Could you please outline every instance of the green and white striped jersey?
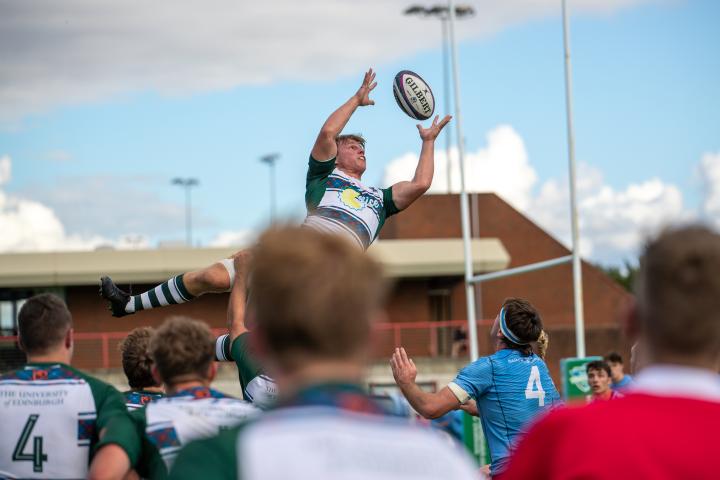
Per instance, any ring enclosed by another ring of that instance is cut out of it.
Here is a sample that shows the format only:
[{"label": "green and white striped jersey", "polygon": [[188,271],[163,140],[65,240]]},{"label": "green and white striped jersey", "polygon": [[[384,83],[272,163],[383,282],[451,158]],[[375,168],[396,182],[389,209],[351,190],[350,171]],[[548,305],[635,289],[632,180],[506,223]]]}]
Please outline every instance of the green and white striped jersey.
[{"label": "green and white striped jersey", "polygon": [[399,211],[393,201],[391,188],[382,189],[365,186],[358,180],[349,176],[335,167],[336,158],[323,162],[318,161],[310,156],[307,176],[305,200],[308,212],[305,225],[324,232],[341,234],[351,239],[365,251],[377,237],[386,219]]},{"label": "green and white striped jersey", "polygon": [[207,387],[194,387],[148,403],[145,408],[136,410],[131,414],[136,421],[140,434],[143,438],[141,455],[135,470],[144,478],[159,479],[165,478],[179,450],[192,441],[217,435],[222,429],[231,428],[258,414],[260,410],[245,401],[228,396]]},{"label": "green and white striped jersey", "polygon": [[221,432],[215,437],[192,443],[181,451],[168,477],[177,480],[187,480],[200,478],[269,480],[276,479],[305,478],[315,480],[347,480],[370,479],[393,480],[434,480],[442,478],[457,480],[478,479],[477,467],[461,445],[451,443],[443,436],[427,427],[414,426],[401,419],[363,411],[356,411],[353,407],[367,403],[367,398],[349,389],[326,388],[321,386],[310,395],[314,397],[308,404],[279,407],[239,427]]},{"label": "green and white striped jersey", "polygon": [[36,363],[27,365],[23,368],[0,376],[0,424],[2,428],[2,437],[0,441],[0,478],[52,478],[79,479],[87,477],[89,464],[95,451],[103,445],[116,444],[123,448],[134,465],[139,455],[140,438],[128,413],[122,395],[112,386],[61,363]]}]

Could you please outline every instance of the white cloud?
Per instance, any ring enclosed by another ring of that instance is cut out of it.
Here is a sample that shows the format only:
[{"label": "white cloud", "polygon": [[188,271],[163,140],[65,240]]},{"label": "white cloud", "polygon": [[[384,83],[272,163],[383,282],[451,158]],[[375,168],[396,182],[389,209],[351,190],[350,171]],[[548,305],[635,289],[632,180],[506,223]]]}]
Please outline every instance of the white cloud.
[{"label": "white cloud", "polygon": [[[656,178],[629,185],[621,191],[605,184],[601,170],[582,163],[578,170],[577,199],[582,254],[604,262],[614,262],[635,256],[643,239],[668,223],[688,219],[692,214],[684,209],[682,195],[679,189]],[[566,244],[570,243],[569,187],[567,178],[547,180],[541,187],[539,193],[532,201],[527,213],[539,224],[561,239]]]},{"label": "white cloud", "polygon": [[0,186],[8,183],[11,177],[11,158],[7,155],[3,155],[5,156],[0,157]]},{"label": "white cloud", "polygon": [[[635,255],[644,237],[670,222],[683,221],[697,217],[696,213],[684,208],[682,195],[678,187],[656,178],[630,184],[619,190],[605,183],[602,172],[597,168],[580,163],[577,176],[577,192],[582,254],[597,261],[615,263]],[[570,244],[569,188],[567,178],[550,179],[537,186],[538,175],[529,161],[523,140],[511,126],[499,126],[489,132],[486,147],[474,152],[467,152],[465,163],[467,189],[471,192],[495,192],[566,244]],[[720,155],[707,154],[700,163],[708,194],[704,206],[705,213],[720,224]],[[386,185],[411,178],[418,160],[417,154],[406,154],[388,163],[384,179]],[[446,155],[437,149],[434,181],[430,193],[447,193]],[[453,151],[451,166],[452,191],[457,193],[459,185],[459,164]]]},{"label": "white cloud", "polygon": [[253,243],[258,233],[250,230],[242,230],[240,231],[223,231],[216,235],[209,243],[209,247],[232,247],[230,246],[242,247],[247,246]]},{"label": "white cloud", "polygon": [[[76,185],[81,184],[89,189],[90,197],[81,193],[75,195],[68,193],[66,203],[61,205],[69,211],[75,211],[77,216],[74,220],[80,221],[84,218],[88,223],[78,233],[68,233],[65,223],[55,209],[50,207],[46,202],[8,193],[0,188],[0,252],[57,251],[90,250],[102,247],[110,247],[120,249],[149,248],[148,236],[134,234],[107,232],[103,233],[98,226],[93,224],[92,214],[105,218],[115,205],[111,200],[103,201],[101,196],[93,195],[112,189],[109,184],[95,184],[97,191],[93,190],[93,181],[66,184],[68,192],[81,190]],[[8,154],[0,157],[0,186],[9,182],[12,162]],[[110,215],[117,221],[125,217]],[[140,204],[147,199],[141,196],[138,200]],[[148,221],[158,223],[157,218]],[[53,195],[52,190],[48,190],[51,198]],[[132,213],[137,214],[139,210],[135,209]],[[128,200],[130,206],[134,203]]]},{"label": "white cloud", "polygon": [[[169,232],[183,231],[185,224],[185,211],[183,202],[170,202],[162,199],[157,192],[164,188],[169,190],[173,188],[167,179],[133,175],[121,176],[97,175],[93,176],[65,177],[51,185],[37,185],[25,188],[22,193],[26,196],[51,207],[68,231],[86,235],[98,234],[111,238],[118,238],[125,235],[140,233],[151,236],[165,235]],[[212,223],[202,212],[193,209],[193,224],[198,227],[204,227]]]},{"label": "white cloud", "polygon": [[[466,189],[473,192],[488,191],[495,191],[518,209],[525,209],[528,205],[532,188],[537,180],[537,174],[530,164],[523,140],[511,126],[501,125],[490,131],[487,136],[487,147],[474,152],[466,152],[465,167]],[[384,185],[390,185],[399,181],[411,179],[418,162],[417,153],[408,153],[389,163],[385,170]],[[445,151],[436,149],[435,158],[435,172],[429,193],[446,193],[448,189],[447,155]],[[460,191],[460,175],[457,149],[451,149],[450,160],[450,191],[456,193]]]},{"label": "white cloud", "polygon": [[[406,0],[365,0],[360,3],[350,0],[277,0],[270,2],[246,2],[231,0],[140,1],[100,2],[89,0],[65,0],[61,2],[44,2],[26,0],[0,2],[0,56],[3,60],[3,74],[0,78],[0,119],[9,122],[33,112],[40,112],[59,105],[91,101],[138,90],[155,90],[169,95],[231,88],[242,85],[288,80],[322,80],[356,72],[370,65],[380,65],[437,45],[440,40],[437,20],[405,17],[401,13],[409,4]],[[522,22],[559,14],[559,0],[477,0],[471,3],[479,13],[475,17],[458,23],[458,38],[481,37]],[[608,13],[652,0],[586,0],[572,5],[573,13]]]},{"label": "white cloud", "polygon": [[720,151],[713,153],[708,153],[704,154],[698,168],[698,172],[702,183],[705,196],[702,206],[702,212],[704,216],[714,222],[717,227],[720,227]]}]

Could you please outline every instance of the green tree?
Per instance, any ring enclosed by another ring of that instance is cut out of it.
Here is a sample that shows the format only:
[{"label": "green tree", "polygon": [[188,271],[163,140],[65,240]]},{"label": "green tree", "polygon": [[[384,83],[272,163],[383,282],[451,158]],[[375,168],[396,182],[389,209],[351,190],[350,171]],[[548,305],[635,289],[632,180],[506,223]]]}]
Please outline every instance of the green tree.
[{"label": "green tree", "polygon": [[637,265],[631,264],[628,260],[624,260],[622,266],[601,266],[600,268],[610,277],[629,292],[632,292],[636,276],[638,269]]}]

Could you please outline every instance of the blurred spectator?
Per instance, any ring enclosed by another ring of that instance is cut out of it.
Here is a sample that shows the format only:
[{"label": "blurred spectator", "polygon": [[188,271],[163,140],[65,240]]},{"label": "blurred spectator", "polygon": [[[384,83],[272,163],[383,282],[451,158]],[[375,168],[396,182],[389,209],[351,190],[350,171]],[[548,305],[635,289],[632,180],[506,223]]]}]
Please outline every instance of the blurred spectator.
[{"label": "blurred spectator", "polygon": [[457,441],[462,442],[463,440],[463,410],[452,410],[444,415],[431,421],[432,427],[440,429],[448,434]]},{"label": "blurred spectator", "polygon": [[611,368],[605,361],[592,361],[587,364],[586,368],[588,383],[591,389],[592,396],[591,401],[603,401],[619,398],[623,395],[611,388]]},{"label": "blurred spectator", "polygon": [[466,355],[468,351],[468,343],[467,326],[463,325],[453,330],[453,340],[451,350],[451,358],[457,358],[462,355]]},{"label": "blurred spectator", "polygon": [[623,397],[611,402],[596,402],[584,407],[560,409],[538,422],[520,442],[502,479],[558,479],[581,478],[605,479],[628,478],[668,478],[716,479],[720,470],[717,436],[720,426],[720,293],[720,235],[703,226],[690,226],[667,230],[647,244],[641,259],[636,288],[637,303],[625,318],[629,338],[637,337],[642,349],[643,368],[636,377],[635,384]]},{"label": "blurred spectator", "polygon": [[611,388],[614,390],[621,390],[632,385],[633,381],[631,375],[624,373],[624,369],[623,360],[620,354],[616,352],[610,352],[604,357],[604,361],[610,366],[612,383]]},{"label": "blurred spectator", "polygon": [[383,305],[386,287],[380,266],[346,239],[305,228],[287,228],[266,232],[259,240],[252,262],[252,299],[246,313],[253,326],[253,341],[260,360],[277,382],[279,394],[277,406],[243,427],[224,431],[214,438],[195,442],[180,452],[170,476],[175,479],[296,478],[319,479],[477,479],[476,467],[463,448],[454,448],[433,430],[410,425],[405,421],[384,415],[383,411],[360,387],[369,359],[371,324],[384,318]]}]

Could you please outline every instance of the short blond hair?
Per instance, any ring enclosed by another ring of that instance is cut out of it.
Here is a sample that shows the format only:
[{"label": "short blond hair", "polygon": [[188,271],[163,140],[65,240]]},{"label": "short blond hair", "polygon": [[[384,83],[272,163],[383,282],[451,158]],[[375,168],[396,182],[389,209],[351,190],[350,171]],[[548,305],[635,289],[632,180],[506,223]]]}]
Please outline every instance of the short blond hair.
[{"label": "short blond hair", "polygon": [[344,238],[319,232],[306,227],[286,227],[267,231],[261,237],[255,250],[252,265],[252,282],[253,294],[251,307],[256,315],[256,329],[264,344],[267,355],[284,371],[293,371],[309,359],[349,359],[368,347],[372,320],[382,306],[387,286],[380,265]]},{"label": "short blond hair", "polygon": [[343,143],[347,141],[355,141],[359,143],[364,149],[366,145],[366,141],[364,137],[360,134],[345,134],[343,135],[338,135],[335,140],[338,145]]},{"label": "short blond hair", "polygon": [[150,341],[150,355],[155,363],[161,378],[166,384],[171,384],[185,377],[194,377],[206,378],[211,364],[214,359],[214,350],[215,338],[207,325],[203,322],[186,317],[169,317],[156,331]]}]

